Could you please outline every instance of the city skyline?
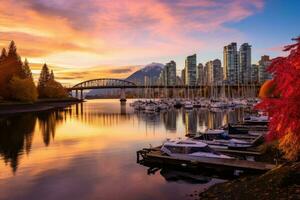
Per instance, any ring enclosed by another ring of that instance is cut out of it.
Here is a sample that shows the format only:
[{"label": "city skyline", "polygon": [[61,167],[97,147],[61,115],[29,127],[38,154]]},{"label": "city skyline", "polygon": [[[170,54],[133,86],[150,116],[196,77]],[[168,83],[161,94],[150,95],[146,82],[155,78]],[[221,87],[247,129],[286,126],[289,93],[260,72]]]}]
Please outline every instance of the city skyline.
[{"label": "city skyline", "polygon": [[[283,54],[281,50],[283,46],[289,43],[291,38],[296,37],[298,33],[297,26],[290,25],[297,23],[297,8],[300,3],[296,1],[283,1],[257,0],[249,2],[235,0],[221,1],[167,1],[149,0],[142,2],[133,0],[126,2],[118,1],[114,2],[98,0],[90,0],[83,3],[77,0],[67,1],[56,1],[32,0],[16,4],[14,0],[7,0],[0,5],[1,16],[0,31],[0,46],[5,48],[10,40],[14,40],[18,45],[18,49],[23,58],[27,57],[33,68],[33,73],[37,74],[41,64],[46,63],[59,71],[58,79],[64,82],[78,82],[78,80],[89,79],[96,73],[103,77],[113,77],[124,78],[144,65],[153,62],[166,63],[173,59],[177,64],[178,70],[184,68],[184,61],[186,56],[196,53],[198,60],[204,63],[216,59],[222,59],[222,47],[234,41],[240,44],[247,42],[252,45],[253,52],[251,64],[257,63],[262,55],[269,55],[275,57]],[[88,73],[81,74],[80,71],[84,71]],[[8,9],[13,5],[14,9]],[[173,15],[175,9],[177,14]]]}]

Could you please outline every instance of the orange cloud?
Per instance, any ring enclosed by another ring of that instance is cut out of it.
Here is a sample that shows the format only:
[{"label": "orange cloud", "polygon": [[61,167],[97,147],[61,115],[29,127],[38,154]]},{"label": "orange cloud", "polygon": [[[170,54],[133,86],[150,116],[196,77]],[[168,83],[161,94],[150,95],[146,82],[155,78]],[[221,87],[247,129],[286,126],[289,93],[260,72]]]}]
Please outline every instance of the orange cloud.
[{"label": "orange cloud", "polygon": [[29,0],[25,1],[7,0],[0,4],[0,43],[3,44],[10,40],[14,39],[18,45],[19,50],[23,57],[29,57],[30,62],[45,62],[57,65],[77,67],[84,67],[102,65],[119,65],[144,63],[166,57],[170,58],[213,47],[218,42],[210,38],[212,34],[218,34],[220,41],[224,41],[224,37],[236,38],[238,34],[235,30],[228,28],[225,24],[239,21],[262,9],[263,5],[263,0],[244,1],[240,0],[228,0],[224,1],[210,0],[132,0],[128,1],[120,0],[50,0]]}]

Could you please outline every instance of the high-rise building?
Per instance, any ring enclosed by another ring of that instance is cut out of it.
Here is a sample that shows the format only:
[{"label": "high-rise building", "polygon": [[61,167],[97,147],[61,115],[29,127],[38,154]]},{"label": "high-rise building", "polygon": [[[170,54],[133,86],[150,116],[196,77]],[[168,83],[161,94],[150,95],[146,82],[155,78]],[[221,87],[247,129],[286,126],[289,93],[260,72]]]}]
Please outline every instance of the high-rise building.
[{"label": "high-rise building", "polygon": [[232,43],[224,47],[223,54],[224,70],[223,72],[224,76],[224,80],[229,84],[237,84],[239,80],[239,58],[237,49],[237,45],[236,43]]},{"label": "high-rise building", "polygon": [[238,82],[242,84],[246,84],[250,82],[251,76],[251,46],[247,43],[245,43],[241,45],[239,51],[239,59]]},{"label": "high-rise building", "polygon": [[208,62],[207,62],[204,67],[203,72],[203,81],[204,85],[208,85],[208,69],[209,65],[208,67]]},{"label": "high-rise building", "polygon": [[267,79],[268,80],[272,79],[272,74],[270,74],[267,70],[268,67],[271,63],[270,57],[267,55],[263,55],[265,56],[261,56],[261,58],[259,62],[258,75],[258,79],[260,80],[258,80],[260,84],[264,83]]},{"label": "high-rise building", "polygon": [[199,63],[198,65],[198,69],[197,73],[198,71],[197,75],[198,73],[197,84],[200,85],[204,85],[204,67],[202,63]]},{"label": "high-rise building", "polygon": [[188,56],[185,61],[185,84],[187,85],[192,86],[196,85],[197,77],[197,61],[196,54],[190,56]]},{"label": "high-rise building", "polygon": [[169,86],[173,86],[176,85],[176,63],[173,61],[171,61],[165,65],[164,69],[165,73],[164,72],[165,80],[165,85]]},{"label": "high-rise building", "polygon": [[257,84],[259,79],[258,74],[258,72],[259,66],[255,64],[252,64],[251,69],[251,78],[250,83],[253,84]]},{"label": "high-rise building", "polygon": [[181,78],[183,85],[186,85],[186,81],[185,77],[186,75],[185,74],[185,70],[184,68],[181,72]]},{"label": "high-rise building", "polygon": [[221,85],[223,81],[223,71],[221,65],[221,61],[219,59],[215,59],[215,60],[207,62],[206,65],[206,69],[207,75],[206,73],[207,79],[207,85]]},{"label": "high-rise building", "polygon": [[168,63],[167,62],[160,74],[159,79],[159,84],[161,85],[168,86],[172,86],[176,85],[176,63],[173,61],[172,61]]}]

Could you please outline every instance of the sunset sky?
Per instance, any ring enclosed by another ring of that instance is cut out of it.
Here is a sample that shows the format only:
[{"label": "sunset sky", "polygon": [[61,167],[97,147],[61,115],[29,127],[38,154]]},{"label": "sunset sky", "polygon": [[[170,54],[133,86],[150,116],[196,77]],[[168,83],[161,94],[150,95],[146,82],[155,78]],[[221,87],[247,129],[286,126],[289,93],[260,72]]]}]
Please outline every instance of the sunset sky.
[{"label": "sunset sky", "polygon": [[153,62],[165,63],[171,60],[176,60],[179,69],[183,68],[184,60],[187,55],[197,53],[199,62],[204,63],[211,59],[218,58],[222,60],[222,54],[223,46],[233,41],[240,43],[247,42],[253,46],[253,63],[257,62],[260,55],[267,54],[273,57],[281,54],[280,50],[283,45],[290,43],[290,39],[300,34],[300,0],[253,0],[249,1],[241,0],[92,0],[4,0],[0,4],[0,47],[6,47],[11,39],[16,41],[19,52],[23,58],[27,57],[33,68],[34,73],[38,73],[39,63],[47,62],[63,82],[70,83],[96,77],[113,77],[122,78],[130,74],[141,66]]}]

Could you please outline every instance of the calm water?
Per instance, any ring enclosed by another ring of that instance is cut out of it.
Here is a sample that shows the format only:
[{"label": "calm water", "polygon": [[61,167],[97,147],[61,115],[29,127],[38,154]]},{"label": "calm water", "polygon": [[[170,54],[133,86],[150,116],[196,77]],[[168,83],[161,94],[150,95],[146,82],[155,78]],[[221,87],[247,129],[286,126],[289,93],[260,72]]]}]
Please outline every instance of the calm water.
[{"label": "calm water", "polygon": [[147,115],[140,113],[135,113],[129,106],[129,102],[121,107],[119,100],[91,100],[85,103],[73,106],[65,110],[61,111],[33,114],[25,114],[9,117],[0,117],[0,199],[88,199],[194,199],[188,196],[196,190],[200,191],[223,180],[216,178],[197,176],[172,170],[162,170],[151,175],[147,175],[147,167],[136,164],[136,151],[142,148],[161,144],[164,139],[169,138],[184,137],[186,133],[190,133],[208,128],[218,127],[228,122],[234,122],[242,118],[243,114],[242,110],[220,112],[218,109],[213,112],[200,109],[188,112],[180,110],[174,110],[156,115]]}]

